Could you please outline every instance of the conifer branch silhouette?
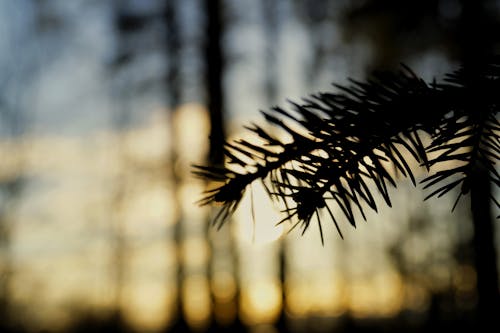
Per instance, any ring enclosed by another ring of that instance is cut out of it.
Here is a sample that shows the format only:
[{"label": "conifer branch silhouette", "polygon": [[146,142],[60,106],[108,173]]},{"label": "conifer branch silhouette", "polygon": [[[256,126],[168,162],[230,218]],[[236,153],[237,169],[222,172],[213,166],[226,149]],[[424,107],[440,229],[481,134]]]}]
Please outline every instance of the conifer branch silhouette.
[{"label": "conifer branch silhouette", "polygon": [[[398,72],[379,72],[367,81],[350,80],[349,86],[334,85],[339,92],[314,94],[300,103],[292,103],[292,110],[275,107],[263,114],[265,121],[287,135],[289,139],[279,139],[255,123],[245,128],[256,136],[256,143],[241,139],[225,143],[226,164],[220,167],[194,166],[194,173],[205,179],[218,182],[220,186],[206,192],[199,204],[217,203],[223,205],[213,223],[220,227],[237,208],[247,188],[257,181],[261,181],[271,199],[284,204],[284,218],[278,222],[295,221],[293,228],[299,224],[305,233],[316,214],[323,240],[319,210],[326,210],[341,237],[342,233],[332,206],[336,205],[352,226],[356,226],[355,210],[366,220],[365,207],[377,211],[374,189],[380,193],[385,204],[391,206],[388,187],[397,187],[393,169],[416,185],[415,167],[425,167],[428,171],[439,170],[423,180],[424,188],[431,191],[427,197],[442,196],[459,186],[461,190],[453,209],[462,195],[469,193],[471,172],[479,167],[487,173],[492,183],[498,186],[500,178],[495,167],[500,152],[498,111],[500,104],[500,58],[496,57],[476,73],[473,86],[467,79],[462,68],[445,76],[442,83],[426,83],[404,64]],[[440,169],[439,166],[453,161],[450,167]],[[423,134],[430,138],[430,143],[424,144]],[[497,208],[499,203],[491,196]]]}]

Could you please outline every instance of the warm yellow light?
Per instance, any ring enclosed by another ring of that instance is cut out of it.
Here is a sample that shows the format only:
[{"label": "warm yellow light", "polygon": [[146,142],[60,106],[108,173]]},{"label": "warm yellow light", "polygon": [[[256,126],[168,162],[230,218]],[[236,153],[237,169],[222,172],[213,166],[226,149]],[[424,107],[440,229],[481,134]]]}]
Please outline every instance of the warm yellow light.
[{"label": "warm yellow light", "polygon": [[205,239],[200,237],[190,237],[183,241],[182,246],[182,256],[183,264],[189,267],[201,267],[207,262],[210,255],[210,249]]},{"label": "warm yellow light", "polygon": [[217,300],[221,302],[225,302],[229,301],[233,299],[236,293],[236,282],[234,276],[229,272],[220,271],[218,272],[216,271],[212,280],[212,284],[211,285],[214,296]]},{"label": "warm yellow light", "polygon": [[284,229],[282,225],[276,225],[281,216],[268,197],[266,192],[261,183],[255,183],[240,203],[240,208],[235,212],[237,238],[244,243],[263,244],[269,243],[278,240],[283,234]]},{"label": "warm yellow light", "polygon": [[237,303],[236,294],[237,288],[234,276],[230,272],[224,271],[215,271],[211,283],[212,291],[214,298],[214,315],[217,322],[222,325],[229,325],[235,320],[237,313],[236,301]]},{"label": "warm yellow light", "polygon": [[204,189],[202,182],[190,181],[192,182],[186,182],[178,187],[180,203],[183,215],[186,221],[204,221],[206,217],[207,212],[206,207],[200,207],[195,204],[196,201],[201,198],[201,194]]},{"label": "warm yellow light", "polygon": [[209,323],[211,307],[210,300],[210,293],[209,284],[206,277],[202,275],[191,275],[184,279],[182,287],[183,311],[188,324],[195,329],[204,329]]},{"label": "warm yellow light", "polygon": [[241,319],[247,324],[252,325],[268,323],[272,323],[276,321],[280,313],[282,306],[282,296],[280,284],[276,281],[258,281],[250,284],[242,288],[240,301],[241,307]]},{"label": "warm yellow light", "polygon": [[404,300],[404,287],[402,279],[399,273],[387,271],[386,272],[380,273],[375,276],[375,281],[378,291],[378,301],[376,314],[383,317],[390,317],[396,315],[402,308]]},{"label": "warm yellow light", "polygon": [[388,272],[381,273],[369,278],[361,278],[351,281],[349,286],[350,292],[350,309],[353,316],[358,317],[367,317],[371,316],[386,317],[395,315],[402,307],[404,299],[404,294],[403,285],[400,276],[395,273]]},{"label": "warm yellow light", "polygon": [[173,217],[177,212],[178,207],[174,207],[171,191],[161,184],[152,184],[146,182],[137,185],[137,189],[132,193],[128,194],[123,201],[122,215],[125,222],[125,232],[130,235],[146,234],[152,230],[158,230],[174,223]]},{"label": "warm yellow light", "polygon": [[310,297],[308,293],[307,285],[296,282],[292,283],[290,282],[286,284],[286,306],[287,310],[292,316],[301,317],[305,317],[309,313],[311,306],[310,301]]},{"label": "warm yellow light", "polygon": [[340,316],[346,309],[346,303],[345,288],[343,280],[337,277],[331,275],[321,276],[315,274],[307,279],[290,279],[286,284],[286,304],[287,310],[291,315],[296,317],[317,316],[331,317]]},{"label": "warm yellow light", "polygon": [[169,293],[161,283],[156,283],[145,281],[145,283],[129,285],[124,294],[125,295],[122,306],[127,319],[132,325],[142,331],[158,331],[168,323],[172,318],[169,317],[175,298],[171,289]]},{"label": "warm yellow light", "polygon": [[[192,103],[184,104],[175,110],[173,122],[175,134],[177,140],[176,145],[178,155],[179,153],[179,158],[190,163],[204,160],[208,145],[209,126],[210,127],[207,109],[203,105]],[[178,170],[184,173],[189,173],[189,170]]]},{"label": "warm yellow light", "polygon": [[346,300],[344,286],[343,282],[338,278],[328,279],[328,277],[319,277],[315,283],[311,285],[312,292],[313,304],[312,310],[315,315],[330,316],[340,316],[345,310],[345,304]]}]

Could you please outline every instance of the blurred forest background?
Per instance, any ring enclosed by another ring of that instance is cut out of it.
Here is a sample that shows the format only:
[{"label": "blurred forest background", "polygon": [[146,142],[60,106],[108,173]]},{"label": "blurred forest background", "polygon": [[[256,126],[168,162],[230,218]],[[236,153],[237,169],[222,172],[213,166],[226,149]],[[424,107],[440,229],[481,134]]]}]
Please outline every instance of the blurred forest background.
[{"label": "blurred forest background", "polygon": [[[200,332],[208,331],[299,332],[418,331],[423,329],[471,327],[474,323],[477,300],[471,218],[466,200],[451,214],[454,196],[424,202],[425,193],[402,180],[392,208],[383,208],[355,230],[345,225],[343,241],[332,227],[325,230],[325,246],[314,228],[304,235],[275,226],[280,214],[253,188],[254,202],[245,201],[230,224],[218,231],[208,226],[215,209],[195,205],[206,185],[190,174],[191,163],[220,163],[221,142],[225,136],[238,136],[238,129],[259,117],[258,110],[300,99],[310,93],[334,89],[330,83],[346,83],[349,77],[364,79],[375,68],[396,68],[402,61],[426,80],[438,79],[458,65],[461,37],[459,29],[466,0],[394,1],[230,0],[0,0],[0,253],[0,331],[5,332]],[[481,1],[485,22],[498,29],[500,1]],[[252,222],[251,205],[255,205],[255,226]],[[497,40],[487,40],[495,50]],[[500,239],[497,227],[497,250]]]}]

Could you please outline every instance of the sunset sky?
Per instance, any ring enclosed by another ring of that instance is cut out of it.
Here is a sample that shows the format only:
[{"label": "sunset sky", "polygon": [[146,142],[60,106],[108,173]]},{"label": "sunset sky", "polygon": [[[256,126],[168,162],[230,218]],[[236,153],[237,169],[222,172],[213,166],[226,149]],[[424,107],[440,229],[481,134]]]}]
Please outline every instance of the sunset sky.
[{"label": "sunset sky", "polygon": [[[288,224],[274,225],[280,219],[279,208],[272,205],[257,184],[247,195],[231,222],[218,232],[209,228],[208,239],[204,233],[209,216],[214,216],[216,208],[196,205],[206,185],[191,175],[191,165],[204,163],[207,151],[209,124],[204,100],[198,40],[202,33],[199,0],[178,1],[183,31],[181,52],[184,57],[181,104],[173,110],[168,107],[168,94],[161,83],[148,85],[143,82],[157,82],[168,64],[154,35],[163,29],[154,30],[138,43],[137,48],[153,46],[125,70],[113,72],[109,68],[119,44],[113,21],[117,1],[48,1],[44,7],[31,0],[0,1],[0,76],[7,79],[0,81],[0,155],[0,223],[6,224],[10,239],[0,247],[0,262],[11,271],[1,273],[8,282],[12,315],[30,328],[61,328],[86,311],[104,314],[118,307],[135,328],[153,332],[173,323],[176,315],[178,294],[183,298],[185,316],[193,327],[203,327],[214,310],[222,320],[235,317],[230,308],[212,309],[210,299],[212,292],[223,305],[238,294],[242,321],[249,325],[274,323],[283,308],[293,318],[323,317],[332,320],[347,312],[358,318],[392,316],[405,309],[421,313],[429,309],[431,292],[452,287],[464,307],[471,306],[467,297],[475,288],[475,269],[455,261],[453,247],[471,236],[466,210],[450,213],[454,198],[448,196],[432,202],[422,202],[426,194],[404,179],[393,196],[393,209],[381,205],[379,213],[369,212],[367,223],[360,219],[356,229],[340,218],[344,241],[326,215],[322,218],[326,242],[322,246],[316,223],[303,235]],[[239,137],[243,124],[260,119],[258,110],[270,108],[270,104],[287,105],[286,99],[298,100],[309,93],[331,89],[330,82],[346,82],[347,77],[362,77],[369,50],[363,42],[344,43],[336,20],[323,28],[325,35],[332,43],[332,57],[311,83],[307,74],[312,65],[313,38],[289,1],[279,1],[282,21],[277,42],[277,95],[272,102],[265,98],[265,33],[260,11],[265,1],[240,0],[228,2],[227,9],[233,18],[223,39],[229,63],[224,81],[230,136]],[[415,70],[427,78],[447,71],[453,64],[436,50],[408,60]],[[129,11],[154,11],[161,1],[127,1]],[[405,278],[393,256],[396,247],[409,268]],[[282,249],[286,257],[286,278],[283,285],[280,280],[279,253]],[[185,268],[182,286],[177,283],[179,262]],[[176,223],[182,223],[181,239],[176,239]],[[214,281],[208,280],[209,264],[213,264]],[[252,204],[255,208],[255,222],[251,215]],[[173,177],[174,170],[179,176],[178,184]]]}]

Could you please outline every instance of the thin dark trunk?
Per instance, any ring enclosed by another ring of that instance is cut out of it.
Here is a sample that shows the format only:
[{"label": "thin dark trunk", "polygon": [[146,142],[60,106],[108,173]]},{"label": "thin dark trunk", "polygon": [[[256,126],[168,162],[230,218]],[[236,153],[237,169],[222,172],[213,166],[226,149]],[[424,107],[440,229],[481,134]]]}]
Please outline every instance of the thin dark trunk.
[{"label": "thin dark trunk", "polygon": [[268,105],[276,103],[277,92],[278,88],[277,84],[278,70],[277,62],[278,28],[279,20],[278,16],[278,6],[280,5],[279,1],[273,1],[263,0],[263,11],[262,13],[265,26],[266,43],[265,62],[266,73],[265,80],[265,92]]},{"label": "thin dark trunk", "polygon": [[471,191],[471,208],[473,217],[474,237],[473,239],[476,271],[477,271],[478,313],[479,324],[483,327],[488,328],[490,332],[498,331],[499,326],[498,322],[500,313],[500,299],[498,287],[498,281],[497,262],[494,238],[495,234],[492,216],[490,208],[490,201],[491,185],[486,171],[480,169],[473,175]]},{"label": "thin dark trunk", "polygon": [[[498,284],[498,277],[493,219],[491,213],[491,202],[490,198],[491,186],[487,170],[479,161],[472,172],[471,187],[471,206],[474,234],[472,239],[477,277],[478,313],[479,325],[491,331],[498,331],[500,310],[500,302]],[[485,112],[484,108],[480,81],[477,79],[483,65],[488,57],[494,36],[487,25],[488,15],[484,6],[484,2],[467,0],[462,1],[463,14],[459,29],[462,44],[460,51],[465,70],[469,94],[469,99],[467,107],[473,108],[480,118],[480,113]]]},{"label": "thin dark trunk", "polygon": [[[225,61],[222,43],[223,25],[223,0],[204,0],[206,19],[205,60],[205,82],[207,90],[207,104],[210,122],[209,147],[208,161],[210,165],[217,166],[224,163],[225,122],[223,83]],[[217,277],[218,270],[222,269],[219,264],[228,258],[231,267],[225,267],[234,277],[237,282],[237,259],[235,255],[235,247],[232,235],[231,225],[226,225],[224,229],[218,231],[214,237],[208,237],[209,233],[210,223],[207,223],[206,235],[210,245],[212,255],[209,264],[209,279],[213,282]],[[211,295],[213,304],[214,318],[213,327],[224,326],[237,327],[237,318],[220,318],[218,314],[227,304],[221,303],[211,289]],[[238,310],[238,292],[230,302],[235,310],[233,315],[237,316]]]},{"label": "thin dark trunk", "polygon": [[221,0],[205,0],[207,38],[205,50],[206,66],[207,102],[211,126],[210,135],[209,162],[213,165],[218,165],[224,162],[223,147],[225,139],[223,102],[223,84],[222,80],[223,74],[223,55],[221,41],[222,26],[221,21]]},{"label": "thin dark trunk", "polygon": [[[180,61],[179,53],[181,46],[178,25],[176,18],[176,9],[174,1],[167,1],[165,9],[164,20],[167,31],[167,54],[169,66],[166,78],[166,86],[169,109],[167,110],[170,121],[170,139],[172,144],[168,174],[173,183],[173,191],[172,200],[175,207],[181,207],[181,204],[178,192],[182,181],[178,171],[178,164],[179,156],[177,144],[178,134],[178,129],[173,126],[174,122],[174,115],[180,102],[180,92],[179,71]],[[176,281],[177,290],[175,315],[176,317],[173,329],[176,331],[182,331],[187,330],[187,324],[183,312],[182,285],[184,277],[184,265],[180,258],[182,258],[181,252],[183,236],[182,233],[182,226],[183,214],[179,208],[174,217],[175,222],[174,227],[174,237],[175,247],[178,254]]]}]

